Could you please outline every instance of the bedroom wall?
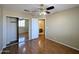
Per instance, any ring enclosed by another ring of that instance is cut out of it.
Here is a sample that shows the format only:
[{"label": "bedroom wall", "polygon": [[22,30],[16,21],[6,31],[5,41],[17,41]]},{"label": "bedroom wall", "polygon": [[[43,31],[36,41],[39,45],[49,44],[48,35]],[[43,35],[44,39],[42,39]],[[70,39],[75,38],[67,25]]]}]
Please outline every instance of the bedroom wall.
[{"label": "bedroom wall", "polygon": [[3,25],[2,14],[2,8],[0,6],[0,53],[1,53],[3,45]]},{"label": "bedroom wall", "polygon": [[79,7],[74,7],[76,8],[73,8],[66,10],[55,13],[51,15],[47,16],[46,23],[46,37],[50,39],[51,40],[57,41],[66,45],[70,46],[74,48],[79,49]]}]

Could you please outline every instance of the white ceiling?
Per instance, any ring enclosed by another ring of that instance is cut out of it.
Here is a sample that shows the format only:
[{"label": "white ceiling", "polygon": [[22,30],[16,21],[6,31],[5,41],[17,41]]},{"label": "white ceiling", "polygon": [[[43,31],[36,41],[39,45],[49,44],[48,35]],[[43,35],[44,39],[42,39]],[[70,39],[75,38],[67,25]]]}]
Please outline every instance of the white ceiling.
[{"label": "white ceiling", "polygon": [[[11,10],[15,11],[24,12],[24,8],[25,9],[32,11],[38,11],[40,6],[39,4],[4,4],[2,5],[4,9]],[[44,4],[45,8],[52,5],[56,8],[53,9],[49,11],[52,13],[53,13],[64,10],[75,7],[79,6],[79,4],[45,4],[45,6]],[[33,14],[35,14],[34,12]]]}]

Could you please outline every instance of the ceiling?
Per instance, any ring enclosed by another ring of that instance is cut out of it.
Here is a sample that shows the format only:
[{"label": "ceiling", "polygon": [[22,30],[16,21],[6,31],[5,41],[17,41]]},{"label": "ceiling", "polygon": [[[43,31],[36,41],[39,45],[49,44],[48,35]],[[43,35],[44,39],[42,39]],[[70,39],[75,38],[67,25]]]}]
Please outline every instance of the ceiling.
[{"label": "ceiling", "polygon": [[[24,12],[24,8],[25,9],[32,11],[36,11],[39,10],[40,4],[4,4],[2,5],[4,9],[16,11],[27,13],[28,12]],[[79,4],[46,4],[44,5],[45,9],[46,7],[51,6],[53,5],[55,8],[49,11],[52,13],[53,13],[64,10],[75,7],[79,6]],[[34,12],[34,13],[31,14],[38,14]]]}]

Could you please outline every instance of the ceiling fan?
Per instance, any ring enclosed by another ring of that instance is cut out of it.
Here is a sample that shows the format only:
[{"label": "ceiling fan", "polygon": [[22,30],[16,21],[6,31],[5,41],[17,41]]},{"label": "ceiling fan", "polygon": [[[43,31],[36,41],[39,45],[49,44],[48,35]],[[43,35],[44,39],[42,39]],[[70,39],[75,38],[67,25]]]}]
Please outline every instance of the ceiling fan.
[{"label": "ceiling fan", "polygon": [[44,4],[40,4],[40,7],[39,5],[40,8],[37,8],[40,10],[36,11],[32,11],[25,9],[24,10],[24,11],[29,12],[40,12],[40,15],[50,14],[49,10],[55,9],[54,8],[54,6],[50,6],[46,8],[45,9]]}]

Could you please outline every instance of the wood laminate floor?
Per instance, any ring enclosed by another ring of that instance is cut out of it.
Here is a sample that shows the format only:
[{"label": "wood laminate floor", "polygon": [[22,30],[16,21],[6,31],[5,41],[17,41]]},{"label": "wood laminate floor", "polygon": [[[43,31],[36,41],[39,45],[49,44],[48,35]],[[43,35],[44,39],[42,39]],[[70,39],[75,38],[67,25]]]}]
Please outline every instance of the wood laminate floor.
[{"label": "wood laminate floor", "polygon": [[[77,51],[75,50],[60,44],[47,39],[45,39],[44,35],[40,35],[38,39],[30,40],[27,39],[27,41],[26,38],[27,37],[24,37],[26,41],[25,41],[20,42],[17,44],[15,44],[11,46],[4,49],[3,51],[7,51],[9,51],[5,53],[6,55],[6,53],[15,54],[15,53],[20,54],[79,54],[79,51]],[[5,52],[3,52],[3,53],[4,53]]]}]

